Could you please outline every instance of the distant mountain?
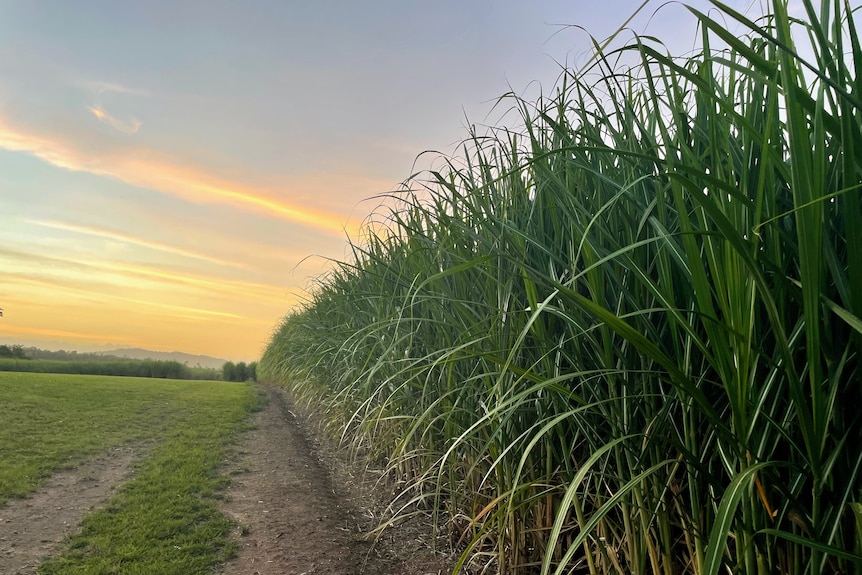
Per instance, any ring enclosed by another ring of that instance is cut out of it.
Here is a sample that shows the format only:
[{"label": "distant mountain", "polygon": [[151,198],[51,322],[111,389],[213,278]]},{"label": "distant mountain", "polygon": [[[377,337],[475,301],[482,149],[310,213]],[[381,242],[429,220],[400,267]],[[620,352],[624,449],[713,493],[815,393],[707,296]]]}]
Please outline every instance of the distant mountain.
[{"label": "distant mountain", "polygon": [[96,352],[100,355],[107,355],[132,359],[149,359],[165,361],[176,361],[192,367],[201,366],[199,367],[220,369],[227,360],[203,355],[196,355],[179,352],[163,352],[153,351],[137,348],[125,348],[106,351]]}]

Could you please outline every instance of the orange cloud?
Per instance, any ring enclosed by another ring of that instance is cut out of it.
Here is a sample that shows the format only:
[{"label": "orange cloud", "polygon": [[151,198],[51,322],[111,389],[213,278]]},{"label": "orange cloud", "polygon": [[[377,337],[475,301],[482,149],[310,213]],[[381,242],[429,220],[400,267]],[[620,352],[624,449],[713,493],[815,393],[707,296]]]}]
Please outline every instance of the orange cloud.
[{"label": "orange cloud", "polygon": [[184,167],[158,157],[157,153],[151,150],[117,151],[101,154],[89,152],[85,154],[64,141],[23,132],[12,127],[0,117],[0,147],[10,150],[29,153],[49,163],[61,168],[115,178],[132,185],[161,192],[195,203],[221,203],[302,224],[329,233],[355,235],[359,228],[355,225],[347,226],[347,217],[336,213],[329,213],[304,206],[292,205],[275,198],[271,191],[219,178],[193,168]]},{"label": "orange cloud", "polygon": [[121,120],[109,114],[100,107],[90,107],[89,110],[99,121],[107,124],[119,131],[129,134],[136,134],[142,125],[141,121],[133,117],[128,121]]}]

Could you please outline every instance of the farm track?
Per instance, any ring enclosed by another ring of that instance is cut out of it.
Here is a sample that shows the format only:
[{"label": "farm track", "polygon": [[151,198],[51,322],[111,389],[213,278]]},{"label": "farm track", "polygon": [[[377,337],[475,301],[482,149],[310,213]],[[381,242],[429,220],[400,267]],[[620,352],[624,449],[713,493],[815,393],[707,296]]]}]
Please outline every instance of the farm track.
[{"label": "farm track", "polygon": [[[238,545],[238,557],[214,570],[214,575],[438,575],[452,572],[452,559],[432,550],[430,522],[417,517],[385,530],[377,541],[367,535],[385,515],[384,507],[389,495],[376,486],[376,473],[354,467],[333,444],[320,436],[314,423],[294,413],[282,390],[271,387],[261,387],[269,399],[265,408],[253,415],[252,428],[243,434],[221,471],[230,475],[232,482],[221,503],[222,511],[236,522],[238,527],[233,536]],[[75,467],[63,469],[47,479],[41,489],[24,499],[14,499],[0,507],[0,575],[34,575],[40,562],[58,552],[66,536],[79,530],[82,518],[93,509],[103,505],[118,487],[132,478],[135,464],[145,457],[148,446],[126,445],[108,450]]]},{"label": "farm track", "polygon": [[87,461],[76,467],[62,470],[50,477],[41,489],[26,499],[12,499],[0,508],[0,572],[4,575],[30,575],[35,573],[39,562],[55,553],[66,535],[71,531],[76,531],[84,515],[107,500],[115,488],[130,478],[134,463],[143,458],[145,449],[135,446],[120,446]]},{"label": "farm track", "polygon": [[304,419],[294,415],[282,390],[263,386],[268,398],[267,407],[254,415],[254,428],[243,435],[229,470],[233,480],[221,509],[240,525],[235,536],[239,546],[238,557],[217,571],[218,575],[423,575],[451,572],[450,563],[443,557],[431,551],[426,539],[430,525],[415,523],[387,529],[383,538],[373,545],[364,536],[365,530],[375,527],[375,515],[373,478],[367,473],[347,468],[346,460],[316,435],[314,426]]}]

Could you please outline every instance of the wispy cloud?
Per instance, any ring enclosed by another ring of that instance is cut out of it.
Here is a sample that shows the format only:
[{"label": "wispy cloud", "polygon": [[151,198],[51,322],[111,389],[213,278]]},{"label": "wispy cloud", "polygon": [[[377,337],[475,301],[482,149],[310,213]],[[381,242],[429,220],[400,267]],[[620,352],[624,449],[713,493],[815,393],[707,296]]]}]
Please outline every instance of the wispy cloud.
[{"label": "wispy cloud", "polygon": [[89,111],[101,122],[107,124],[121,132],[128,134],[136,134],[142,125],[141,121],[136,118],[132,117],[128,121],[124,121],[113,116],[106,112],[103,108],[94,106],[89,108]]},{"label": "wispy cloud", "polygon": [[61,168],[115,178],[132,185],[161,192],[195,203],[220,203],[302,224],[332,234],[343,236],[345,232],[354,236],[359,228],[356,224],[348,226],[344,214],[330,213],[300,205],[293,205],[276,198],[273,191],[219,178],[200,170],[176,164],[147,149],[117,150],[101,154],[76,150],[72,144],[61,139],[44,137],[14,128],[0,117],[0,147],[8,150],[26,152]]},{"label": "wispy cloud", "polygon": [[53,329],[27,327],[18,325],[4,327],[4,336],[20,336],[24,335],[31,336],[55,337],[64,339],[89,341],[123,343],[131,343],[134,341],[127,337],[115,335],[76,332]]},{"label": "wispy cloud", "polygon": [[284,288],[258,283],[234,280],[218,277],[208,277],[157,269],[150,267],[131,265],[113,262],[103,264],[107,269],[124,272],[141,276],[190,286],[217,294],[234,296],[239,292],[247,297],[253,296],[257,302],[262,300],[276,302],[283,305],[285,300],[285,293]]},{"label": "wispy cloud", "polygon": [[140,94],[143,93],[139,90],[133,89],[114,82],[96,81],[86,81],[82,84],[92,91],[99,94],[106,93]]},{"label": "wispy cloud", "polygon": [[185,315],[185,317],[189,317],[196,318],[196,316],[202,316],[226,318],[237,319],[245,319],[244,316],[232,313],[194,307],[175,305],[132,298],[113,296],[117,299],[127,302],[141,305],[154,307],[175,312],[180,312],[180,314],[192,314],[191,316]]},{"label": "wispy cloud", "polygon": [[82,163],[78,161],[74,152],[62,142],[50,140],[36,135],[26,134],[10,129],[0,119],[0,147],[12,151],[27,152],[53,165],[66,169],[78,171],[88,171],[92,173],[98,173],[93,169],[86,169],[82,167]]},{"label": "wispy cloud", "polygon": [[124,276],[128,278],[142,278],[148,280],[147,285],[135,286],[150,289],[161,286],[174,290],[180,286],[185,286],[198,295],[205,293],[234,297],[237,293],[241,293],[259,303],[267,303],[284,306],[287,296],[283,287],[210,275],[193,274],[156,266],[126,263],[113,260],[76,259],[67,257],[57,257],[26,251],[7,249],[0,246],[0,264],[3,259],[13,260],[8,276],[27,276],[28,271],[49,269],[53,276],[66,276],[73,275],[95,279],[97,274],[107,274],[108,279],[114,276]]},{"label": "wispy cloud", "polygon": [[[207,274],[197,274],[156,265],[136,264],[107,259],[79,259],[49,255],[0,247],[0,267],[8,270],[4,285],[7,289],[7,304],[11,305],[10,295],[17,293],[27,307],[41,301],[57,302],[68,297],[81,301],[99,302],[106,298],[134,304],[135,309],[141,306],[155,306],[175,317],[179,316],[196,319],[203,317],[229,318],[256,321],[261,313],[268,319],[296,301],[296,296],[285,291],[283,287]],[[239,302],[236,294],[243,294]]]},{"label": "wispy cloud", "polygon": [[[68,295],[89,300],[104,308],[110,302],[122,302],[133,306],[122,305],[118,310],[142,312],[141,307],[162,310],[172,319],[182,318],[198,320],[204,318],[241,319],[246,320],[246,316],[229,312],[176,303],[169,303],[165,301],[123,295],[122,290],[106,291],[104,281],[88,279],[62,277],[62,275],[45,276],[40,274],[17,273],[6,279],[10,287],[30,285],[39,288],[47,288],[56,302],[64,291]],[[80,302],[75,307],[79,310],[84,309]]]},{"label": "wispy cloud", "polygon": [[122,242],[172,254],[232,267],[242,268],[247,267],[243,264],[215,257],[202,253],[182,248],[168,244],[117,231],[94,226],[86,226],[50,220],[27,219],[28,223],[63,231],[68,231]]}]

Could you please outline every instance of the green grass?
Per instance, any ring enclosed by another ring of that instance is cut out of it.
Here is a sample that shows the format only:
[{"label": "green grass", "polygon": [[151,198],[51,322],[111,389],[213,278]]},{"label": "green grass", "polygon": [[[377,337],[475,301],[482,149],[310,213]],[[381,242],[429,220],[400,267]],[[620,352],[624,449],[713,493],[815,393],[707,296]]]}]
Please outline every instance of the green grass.
[{"label": "green grass", "polygon": [[[672,56],[652,37],[600,44],[586,68],[565,71],[552,94],[530,102],[509,94],[499,100],[519,121],[472,132],[457,157],[440,159],[440,170],[413,177],[370,222],[352,260],[334,265],[301,308],[285,317],[260,362],[259,376],[282,384],[306,404],[322,411],[347,442],[388,462],[388,473],[400,486],[393,509],[427,508],[463,547],[463,560],[488,563],[502,573],[789,573],[813,575],[859,571],[857,518],[862,492],[862,391],[859,386],[862,327],[862,53],[855,18],[844,1],[800,2],[800,16],[789,17],[787,2],[775,0],[768,16],[754,23],[718,1],[708,15],[691,10],[698,23],[698,49],[682,58]],[[747,32],[737,39],[726,32],[735,25]]]},{"label": "green grass", "polygon": [[233,552],[227,536],[231,523],[217,511],[217,497],[228,481],[216,472],[248,414],[261,402],[250,386],[233,383],[38,374],[0,373],[0,419],[5,423],[0,431],[0,498],[19,497],[37,488],[41,480],[59,469],[120,444],[133,443],[149,447],[148,456],[138,466],[133,480],[123,486],[104,508],[86,516],[81,532],[71,537],[62,553],[40,565],[40,573],[142,573],[165,574],[206,573]]}]

